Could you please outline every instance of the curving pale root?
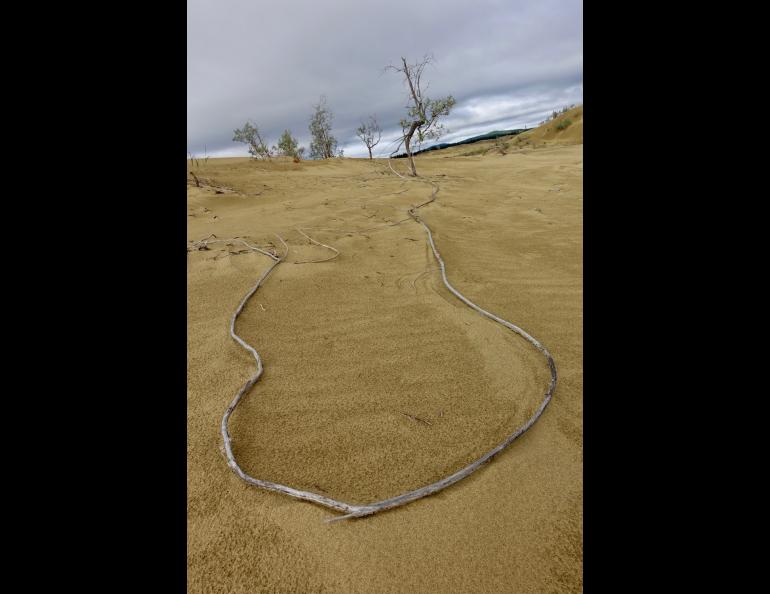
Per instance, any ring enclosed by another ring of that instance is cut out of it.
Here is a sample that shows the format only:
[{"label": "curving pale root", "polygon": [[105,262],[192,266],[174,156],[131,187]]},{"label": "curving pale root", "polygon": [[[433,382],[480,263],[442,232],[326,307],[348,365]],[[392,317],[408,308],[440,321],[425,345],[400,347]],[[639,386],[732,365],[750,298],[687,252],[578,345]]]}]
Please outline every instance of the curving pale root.
[{"label": "curving pale root", "polygon": [[319,246],[332,250],[334,253],[334,255],[328,258],[319,260],[315,260],[295,261],[294,264],[313,263],[320,263],[329,261],[334,259],[339,256],[340,252],[335,248],[317,241],[305,233],[299,228],[295,229],[312,243]]},{"label": "curving pale root", "polygon": [[[424,228],[428,242],[440,269],[442,280],[447,289],[461,301],[482,315],[502,325],[520,335],[544,355],[549,367],[551,378],[540,405],[530,418],[494,448],[476,460],[447,477],[425,486],[388,499],[364,505],[350,504],[311,492],[299,490],[288,486],[251,477],[239,467],[233,455],[228,427],[229,418],[241,399],[257,382],[263,371],[262,361],[257,351],[235,333],[235,324],[246,303],[271,273],[288,256],[288,245],[279,237],[287,251],[281,256],[270,254],[253,246],[249,247],[272,258],[273,261],[242,300],[231,319],[230,336],[254,357],[256,364],[256,373],[243,384],[223,416],[221,427],[226,457],[229,465],[242,480],[260,488],[281,493],[339,511],[345,515],[326,519],[330,522],[370,515],[406,504],[444,489],[468,476],[494,457],[529,429],[541,415],[550,401],[557,383],[557,372],[553,357],[543,345],[521,328],[485,310],[468,299],[452,286],[447,277],[445,264],[435,244],[430,227],[417,216],[417,210],[434,201],[439,189],[438,185],[429,181],[433,187],[431,197],[425,202],[408,210],[410,217]],[[407,179],[393,169],[389,159],[390,168],[397,176]],[[331,259],[340,253],[334,248],[320,244],[336,252]],[[300,231],[309,240],[316,242]]]}]

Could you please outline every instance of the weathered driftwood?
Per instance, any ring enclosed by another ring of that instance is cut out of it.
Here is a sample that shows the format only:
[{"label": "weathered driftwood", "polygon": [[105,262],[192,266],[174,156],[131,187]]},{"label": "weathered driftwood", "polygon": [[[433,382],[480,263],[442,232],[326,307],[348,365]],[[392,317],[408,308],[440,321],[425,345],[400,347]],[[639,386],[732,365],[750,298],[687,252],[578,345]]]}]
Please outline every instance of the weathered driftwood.
[{"label": "weathered driftwood", "polygon": [[[256,372],[240,389],[224,414],[221,427],[226,457],[229,465],[241,479],[252,485],[315,503],[344,513],[344,515],[327,519],[328,522],[366,516],[406,504],[444,489],[468,476],[499,453],[530,428],[541,415],[551,399],[557,383],[557,372],[553,357],[543,345],[521,328],[483,309],[468,299],[452,286],[447,277],[445,264],[435,244],[430,228],[419,217],[416,211],[434,200],[439,190],[437,183],[430,182],[434,189],[429,200],[409,210],[409,215],[425,229],[429,244],[440,269],[443,282],[449,291],[464,303],[482,315],[508,328],[523,337],[545,356],[550,370],[551,379],[542,401],[532,416],[497,446],[476,460],[452,474],[433,483],[391,498],[364,505],[350,504],[308,491],[303,491],[284,485],[251,477],[241,469],[234,457],[228,427],[229,418],[241,399],[259,379],[263,371],[262,361],[257,351],[235,333],[235,324],[245,305],[269,275],[288,256],[288,245],[279,237],[286,250],[283,256],[277,256],[260,250],[254,246],[249,247],[272,258],[274,262],[266,269],[240,303],[231,320],[230,336],[252,355],[256,362]],[[393,169],[389,158],[389,166],[396,175],[405,179]]]},{"label": "weathered driftwood", "polygon": [[334,252],[334,255],[324,259],[319,260],[315,260],[295,261],[294,264],[313,263],[320,263],[329,261],[334,259],[339,256],[340,252],[335,248],[317,241],[305,233],[299,228],[296,230],[312,243],[319,246],[324,247]]}]

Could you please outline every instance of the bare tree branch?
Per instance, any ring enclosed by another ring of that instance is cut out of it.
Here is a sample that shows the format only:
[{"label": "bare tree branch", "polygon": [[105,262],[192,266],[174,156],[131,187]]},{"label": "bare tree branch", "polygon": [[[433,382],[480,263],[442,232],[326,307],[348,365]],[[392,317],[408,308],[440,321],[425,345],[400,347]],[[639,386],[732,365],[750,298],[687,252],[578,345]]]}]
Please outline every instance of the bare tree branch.
[{"label": "bare tree branch", "polygon": [[376,119],[376,115],[372,115],[366,123],[362,122],[360,127],[356,129],[356,134],[366,146],[368,150],[370,159],[373,159],[372,150],[381,140],[381,129]]},{"label": "bare tree branch", "polygon": [[434,61],[433,55],[424,55],[422,60],[413,64],[409,64],[404,57],[401,58],[402,66],[389,65],[386,69],[391,69],[403,75],[405,82],[409,89],[409,102],[406,106],[408,117],[400,121],[404,143],[409,160],[412,176],[417,176],[413,155],[412,142],[415,135],[418,146],[427,139],[438,139],[445,131],[444,127],[439,123],[439,119],[449,114],[451,109],[455,104],[455,100],[452,95],[436,100],[425,97],[422,81],[422,77],[425,67]]}]

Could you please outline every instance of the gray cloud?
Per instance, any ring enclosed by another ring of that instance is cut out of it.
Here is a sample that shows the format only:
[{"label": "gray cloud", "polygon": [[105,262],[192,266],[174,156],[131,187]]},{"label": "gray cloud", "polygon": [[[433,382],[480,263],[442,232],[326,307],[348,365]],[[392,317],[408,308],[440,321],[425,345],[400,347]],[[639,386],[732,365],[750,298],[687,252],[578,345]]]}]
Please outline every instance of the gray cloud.
[{"label": "gray cloud", "polygon": [[444,140],[450,141],[486,131],[537,124],[554,108],[582,101],[582,0],[474,0],[395,0],[385,3],[344,0],[327,3],[318,1],[188,0],[187,137],[188,151],[201,155],[205,147],[209,155],[247,155],[245,148],[232,142],[232,130],[251,118],[273,143],[286,127],[306,146],[310,140],[307,125],[314,104],[323,93],[334,114],[334,133],[347,156],[364,156],[366,150],[353,133],[360,120],[375,112],[388,137],[395,136],[406,102],[406,90],[396,72],[383,70],[388,63],[396,64],[403,55],[410,62],[432,52],[436,61],[423,75],[430,84],[428,96],[454,95],[458,102],[446,124],[450,131]]}]

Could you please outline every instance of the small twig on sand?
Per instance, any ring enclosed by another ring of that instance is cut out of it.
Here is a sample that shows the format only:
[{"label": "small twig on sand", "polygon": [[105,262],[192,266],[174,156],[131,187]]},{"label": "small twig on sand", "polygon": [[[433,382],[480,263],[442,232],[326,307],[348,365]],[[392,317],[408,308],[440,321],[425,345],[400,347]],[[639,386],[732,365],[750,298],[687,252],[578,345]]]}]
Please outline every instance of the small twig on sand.
[{"label": "small twig on sand", "polygon": [[215,191],[216,194],[235,193],[235,189],[224,186],[218,185],[211,180],[204,178],[200,178],[192,171],[189,172],[192,177],[193,177],[196,187],[201,188],[209,188]]},{"label": "small twig on sand", "polygon": [[339,256],[340,252],[335,248],[317,241],[312,238],[305,233],[299,228],[297,228],[297,231],[314,244],[331,250],[336,253],[328,258],[320,260],[315,260],[295,261],[294,264],[311,263],[319,263],[329,261]]},{"label": "small twig on sand", "polygon": [[401,414],[415,421],[420,422],[429,426],[433,424],[428,421],[418,417],[412,415],[407,413],[401,412]]},{"label": "small twig on sand", "polygon": [[237,241],[244,245],[251,250],[267,256],[276,261],[280,260],[276,253],[271,253],[249,243],[242,238],[218,239],[215,234],[212,234],[201,240],[188,242],[190,246],[199,250],[209,250],[208,244],[217,243],[224,243],[227,245],[232,246],[232,241]]}]

